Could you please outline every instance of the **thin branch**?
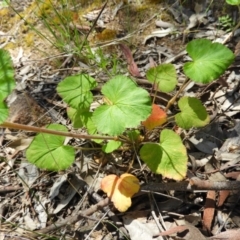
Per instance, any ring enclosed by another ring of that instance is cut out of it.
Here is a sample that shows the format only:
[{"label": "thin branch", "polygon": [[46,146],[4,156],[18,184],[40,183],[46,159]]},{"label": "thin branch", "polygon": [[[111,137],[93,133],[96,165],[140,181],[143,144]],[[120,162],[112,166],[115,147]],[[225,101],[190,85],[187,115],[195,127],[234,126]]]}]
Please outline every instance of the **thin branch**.
[{"label": "thin branch", "polygon": [[19,186],[15,187],[11,186],[6,186],[8,187],[0,187],[0,193],[4,193],[16,191],[21,190],[25,189],[24,188]]},{"label": "thin branch", "polygon": [[209,190],[217,190],[215,191],[224,190],[240,190],[240,181],[214,181],[216,182],[205,180],[201,180],[196,177],[192,177],[189,182],[185,181],[181,182],[161,183],[150,183],[146,185],[141,187],[142,192],[143,191],[151,191],[156,192],[169,190],[184,191],[204,190],[208,191]]}]

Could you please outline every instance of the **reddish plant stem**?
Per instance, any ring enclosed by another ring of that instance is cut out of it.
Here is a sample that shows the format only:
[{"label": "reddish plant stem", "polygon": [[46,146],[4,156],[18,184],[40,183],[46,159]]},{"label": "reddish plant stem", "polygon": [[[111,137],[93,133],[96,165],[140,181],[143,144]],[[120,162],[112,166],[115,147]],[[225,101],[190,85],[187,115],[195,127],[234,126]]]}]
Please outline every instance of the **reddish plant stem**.
[{"label": "reddish plant stem", "polygon": [[59,131],[43,128],[32,126],[8,122],[2,122],[4,123],[0,124],[0,127],[14,129],[22,130],[30,132],[43,133],[44,133],[61,136],[71,137],[76,138],[91,139],[95,139],[112,140],[118,140],[118,137],[104,136],[89,135],[83,134],[78,134],[67,132]]}]

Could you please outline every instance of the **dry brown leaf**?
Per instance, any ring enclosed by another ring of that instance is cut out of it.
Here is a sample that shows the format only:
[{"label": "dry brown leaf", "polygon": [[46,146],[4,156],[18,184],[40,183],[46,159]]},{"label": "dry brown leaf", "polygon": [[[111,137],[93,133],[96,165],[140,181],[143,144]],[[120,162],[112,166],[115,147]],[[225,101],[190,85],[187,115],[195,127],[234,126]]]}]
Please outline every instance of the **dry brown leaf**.
[{"label": "dry brown leaf", "polygon": [[136,63],[135,62],[132,55],[131,50],[128,48],[129,47],[123,44],[119,44],[119,46],[124,56],[125,57],[128,64],[128,69],[131,75],[135,77],[141,77],[139,70]]},{"label": "dry brown leaf", "polygon": [[231,229],[233,230],[228,230],[219,234],[216,235],[210,238],[210,239],[225,240],[240,240],[240,229]]},{"label": "dry brown leaf", "polygon": [[210,232],[213,218],[214,217],[215,207],[215,203],[216,195],[215,191],[208,191],[206,200],[203,215],[203,224],[204,228]]},{"label": "dry brown leaf", "polygon": [[226,177],[229,178],[238,179],[238,178],[240,175],[240,171],[233,171],[235,172],[230,172],[225,174]]},{"label": "dry brown leaf", "polygon": [[219,207],[223,205],[228,196],[229,196],[230,192],[229,190],[221,190],[219,193],[219,197],[217,206]]},{"label": "dry brown leaf", "polygon": [[17,139],[13,141],[8,144],[8,147],[15,150],[12,154],[12,155],[9,156],[9,159],[13,159],[19,152],[24,150],[29,147],[29,146],[31,143],[33,139],[33,138],[23,138],[21,139]]},{"label": "dry brown leaf", "polygon": [[[192,223],[190,223],[187,221],[185,221],[185,223],[189,230],[189,232],[185,233],[185,231],[181,233],[180,233],[177,235],[181,237],[185,240],[204,240],[206,239],[202,234],[199,229],[195,227]],[[184,232],[185,234],[182,237],[182,235]]]},{"label": "dry brown leaf", "polygon": [[189,229],[187,228],[189,227],[182,225],[184,226],[178,226],[170,228],[170,229],[160,233],[157,235],[153,237],[164,236],[171,235],[177,233],[182,232]]},{"label": "dry brown leaf", "polygon": [[35,125],[39,127],[42,127],[52,122],[51,118],[48,114],[45,109],[41,107],[29,93],[23,93],[18,95],[17,95],[16,99],[10,104],[9,111],[9,116],[7,120],[7,121],[15,123],[30,125]]},{"label": "dry brown leaf", "polygon": [[234,53],[236,55],[234,56],[239,56],[240,54],[240,41],[236,44],[235,49]]},{"label": "dry brown leaf", "polygon": [[149,67],[152,68],[156,67],[157,65],[157,64],[151,56],[149,58]]},{"label": "dry brown leaf", "polygon": [[139,70],[136,63],[134,62],[132,62],[128,67],[128,69],[131,75],[135,77],[141,77]]}]

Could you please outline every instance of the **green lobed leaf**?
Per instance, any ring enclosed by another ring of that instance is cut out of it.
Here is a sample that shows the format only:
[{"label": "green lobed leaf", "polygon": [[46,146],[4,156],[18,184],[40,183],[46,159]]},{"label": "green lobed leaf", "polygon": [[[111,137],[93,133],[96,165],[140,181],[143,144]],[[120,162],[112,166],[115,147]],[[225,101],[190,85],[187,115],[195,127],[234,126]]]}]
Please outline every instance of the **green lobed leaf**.
[{"label": "green lobed leaf", "polygon": [[122,144],[122,142],[113,140],[110,140],[108,143],[102,146],[102,150],[106,153],[110,153],[114,151],[115,150],[117,150]]},{"label": "green lobed leaf", "polygon": [[149,81],[153,83],[155,82],[158,86],[159,90],[160,90],[163,92],[169,92],[173,91],[176,86],[177,82],[177,77],[175,67],[171,64],[162,64],[156,67],[152,68],[151,68],[147,71],[146,76]]},{"label": "green lobed leaf", "polygon": [[62,97],[63,100],[73,108],[78,109],[84,109],[89,108],[93,100],[93,98],[92,94],[90,90],[94,89],[97,85],[96,81],[93,78],[86,74],[78,74],[80,75],[76,75],[68,77],[67,77],[62,81],[58,84],[57,89],[58,94]]},{"label": "green lobed leaf", "polygon": [[140,153],[141,158],[154,173],[161,174],[165,177],[170,178],[175,180],[179,180],[183,179],[186,175],[187,169],[187,160],[188,162],[187,152],[185,147],[182,143],[181,139],[176,133],[171,130],[166,129],[161,132],[160,139],[160,144],[154,143],[147,143],[141,148]]},{"label": "green lobed leaf", "polygon": [[[46,170],[55,171],[64,170],[71,166],[74,161],[75,157],[75,151],[73,147],[64,145],[65,136],[60,136],[42,133],[39,133],[34,139],[29,147],[26,152],[26,156],[29,162],[33,163],[38,167]],[[51,124],[46,128],[48,129],[60,131],[67,131],[66,127],[59,124]]]},{"label": "green lobed leaf", "polygon": [[105,97],[105,104],[99,107],[94,111],[93,116],[93,120],[99,132],[111,135],[118,135],[122,133],[127,128],[133,128],[138,126],[140,122],[146,119],[150,115],[152,107],[151,106],[151,100],[147,91],[143,89],[138,87],[135,82],[128,78],[129,77],[119,75],[108,81],[102,88],[102,92]]},{"label": "green lobed leaf", "polygon": [[183,97],[178,101],[178,105],[181,111],[181,112],[175,115],[175,120],[178,125],[182,128],[187,129],[189,129],[193,127],[202,127],[206,125],[210,122],[210,119],[208,114],[205,108],[202,104],[201,101],[196,98],[192,97]]},{"label": "green lobed leaf", "polygon": [[227,3],[231,5],[240,5],[240,0],[226,0]]},{"label": "green lobed leaf", "polygon": [[192,62],[185,63],[183,67],[184,73],[192,80],[196,82],[203,83],[209,83],[221,76],[231,64],[234,60],[234,55],[230,49],[219,43],[213,43],[209,40],[205,39],[198,39],[190,42],[187,46],[187,51],[189,55],[192,59]]}]

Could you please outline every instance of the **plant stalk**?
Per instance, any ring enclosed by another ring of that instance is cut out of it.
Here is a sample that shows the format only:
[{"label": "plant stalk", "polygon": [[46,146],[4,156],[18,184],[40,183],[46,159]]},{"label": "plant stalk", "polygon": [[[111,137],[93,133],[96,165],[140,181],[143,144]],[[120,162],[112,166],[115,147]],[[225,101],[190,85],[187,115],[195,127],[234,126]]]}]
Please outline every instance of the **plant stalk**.
[{"label": "plant stalk", "polygon": [[186,79],[183,84],[174,97],[169,100],[167,105],[164,111],[167,112],[167,111],[175,102],[177,98],[183,90],[187,87],[190,82],[189,79]]},{"label": "plant stalk", "polygon": [[98,139],[109,140],[113,140],[117,141],[118,139],[118,137],[106,136],[99,136],[93,135],[79,134],[68,132],[59,131],[43,128],[32,126],[8,122],[3,122],[1,125],[0,123],[0,127],[14,129],[22,130],[30,132],[43,133],[44,133],[61,136],[70,137],[81,139]]}]

